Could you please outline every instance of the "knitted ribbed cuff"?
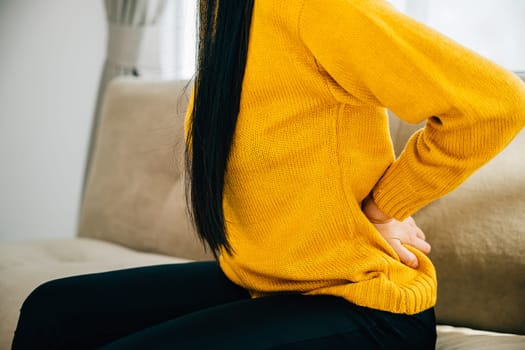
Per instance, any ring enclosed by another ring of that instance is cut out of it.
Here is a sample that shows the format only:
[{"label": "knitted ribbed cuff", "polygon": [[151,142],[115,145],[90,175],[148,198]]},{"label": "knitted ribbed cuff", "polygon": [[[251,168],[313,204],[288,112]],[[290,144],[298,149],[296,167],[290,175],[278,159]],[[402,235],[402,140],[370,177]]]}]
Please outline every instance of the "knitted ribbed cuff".
[{"label": "knitted ribbed cuff", "polygon": [[377,206],[381,211],[389,216],[401,221],[405,219],[429,202],[429,200],[424,199],[412,188],[411,183],[413,172],[406,168],[406,162],[397,160],[390,166],[377,183],[372,192],[372,196]]}]

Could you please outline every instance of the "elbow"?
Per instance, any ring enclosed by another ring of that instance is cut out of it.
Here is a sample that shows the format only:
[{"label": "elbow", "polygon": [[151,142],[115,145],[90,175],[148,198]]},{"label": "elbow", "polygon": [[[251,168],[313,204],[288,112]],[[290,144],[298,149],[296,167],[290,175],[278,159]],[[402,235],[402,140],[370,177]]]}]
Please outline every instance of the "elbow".
[{"label": "elbow", "polygon": [[510,130],[516,134],[520,132],[525,126],[525,90],[523,94],[518,96],[508,101],[508,105],[502,118],[507,122],[507,126]]},{"label": "elbow", "polygon": [[505,120],[509,122],[509,127],[516,130],[516,133],[525,127],[525,83],[520,80],[516,75],[512,75],[512,78],[506,89],[502,89],[501,93],[503,106],[501,116]]},{"label": "elbow", "polygon": [[500,84],[497,90],[497,94],[494,99],[489,98],[484,101],[482,110],[480,110],[484,120],[486,121],[485,125],[490,127],[493,130],[498,130],[503,138],[510,136],[512,137],[519,133],[525,126],[525,85],[517,76],[512,75],[509,80],[505,81],[506,84]]}]

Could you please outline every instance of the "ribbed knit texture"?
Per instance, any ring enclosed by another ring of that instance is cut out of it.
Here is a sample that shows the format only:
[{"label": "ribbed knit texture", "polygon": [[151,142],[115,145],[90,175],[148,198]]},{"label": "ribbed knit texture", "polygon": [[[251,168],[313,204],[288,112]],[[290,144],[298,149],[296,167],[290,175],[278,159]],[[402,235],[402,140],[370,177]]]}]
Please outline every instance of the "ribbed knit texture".
[{"label": "ribbed knit texture", "polygon": [[[403,220],[430,202],[457,188],[467,177],[502,150],[525,125],[525,86],[513,74],[397,11],[387,2],[378,0],[259,0],[255,2],[241,106],[228,166],[224,191],[224,208],[228,238],[236,254],[232,257],[223,252],[220,259],[221,268],[232,281],[250,290],[253,297],[274,293],[294,292],[337,295],[359,305],[397,313],[415,314],[435,305],[437,291],[435,270],[430,260],[423,254],[408,246],[417,256],[420,263],[417,270],[402,264],[396,254],[361,211],[362,200],[371,192],[380,209],[390,216]],[[411,137],[400,157],[396,161],[389,133],[386,106],[405,121],[416,123],[427,119],[426,126]]]}]

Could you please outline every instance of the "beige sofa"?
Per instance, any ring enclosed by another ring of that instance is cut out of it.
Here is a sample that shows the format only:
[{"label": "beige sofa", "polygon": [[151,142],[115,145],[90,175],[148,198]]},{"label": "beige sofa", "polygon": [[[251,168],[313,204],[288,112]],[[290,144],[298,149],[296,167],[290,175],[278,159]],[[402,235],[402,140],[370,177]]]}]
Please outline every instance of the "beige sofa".
[{"label": "beige sofa", "polygon": [[[144,265],[174,263],[194,260],[211,259],[194,235],[186,215],[183,194],[182,163],[183,137],[182,124],[188,94],[182,96],[182,88],[187,82],[167,82],[118,79],[110,84],[104,101],[98,139],[89,175],[76,239],[65,239],[0,243],[0,349],[9,349],[20,306],[31,290],[44,281],[58,277]],[[525,334],[525,132],[522,132],[504,151],[465,182],[459,189],[427,206],[414,216],[424,230],[433,248],[432,257],[437,268],[439,283],[438,304],[436,308],[438,320],[438,349],[525,349],[525,337],[506,333]],[[408,125],[391,116],[391,134],[398,154],[409,135],[422,125]]]}]

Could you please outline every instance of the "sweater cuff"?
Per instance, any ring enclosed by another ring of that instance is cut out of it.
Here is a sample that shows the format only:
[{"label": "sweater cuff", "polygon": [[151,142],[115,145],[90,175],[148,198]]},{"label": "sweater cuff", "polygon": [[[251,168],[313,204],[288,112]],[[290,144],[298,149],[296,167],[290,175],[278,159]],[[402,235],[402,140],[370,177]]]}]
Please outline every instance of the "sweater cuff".
[{"label": "sweater cuff", "polygon": [[414,179],[409,178],[415,174],[407,168],[407,162],[396,160],[389,167],[377,183],[372,191],[372,196],[377,206],[383,213],[401,222],[431,201],[423,198],[412,188],[411,183]]}]

